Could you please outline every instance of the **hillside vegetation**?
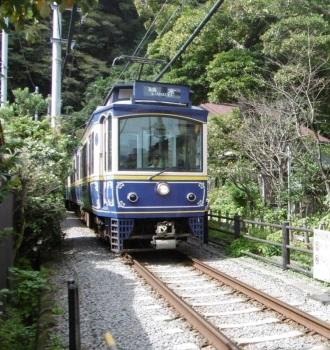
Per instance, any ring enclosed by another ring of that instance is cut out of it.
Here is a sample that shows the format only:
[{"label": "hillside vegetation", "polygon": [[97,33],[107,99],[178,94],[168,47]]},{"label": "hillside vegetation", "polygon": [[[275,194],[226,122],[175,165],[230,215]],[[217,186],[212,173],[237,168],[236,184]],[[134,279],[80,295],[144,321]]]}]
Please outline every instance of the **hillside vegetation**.
[{"label": "hillside vegetation", "polygon": [[[199,35],[165,74],[161,81],[191,85],[194,102],[234,103],[237,107],[234,112],[225,116],[211,116],[209,123],[209,152],[210,198],[211,207],[229,215],[239,214],[247,218],[260,217],[267,221],[279,221],[290,219],[293,223],[330,228],[330,110],[329,99],[330,59],[330,4],[328,0],[237,0],[224,2]],[[70,155],[73,148],[79,144],[79,135],[92,110],[101,103],[112,84],[119,80],[134,80],[142,72],[136,64],[112,66],[114,58],[124,54],[142,56],[170,61],[206,15],[216,1],[176,0],[163,1],[149,0],[59,1],[63,14],[63,39],[67,37],[72,12],[64,10],[75,2],[81,9],[74,21],[74,49],[68,54],[64,43],[63,59],[66,63],[63,72],[62,116],[58,130],[52,130],[46,117],[51,73],[51,35],[50,0],[3,0],[0,6],[0,25],[9,32],[9,102],[0,112],[5,144],[0,147],[0,201],[10,190],[16,193],[15,226],[13,232],[0,232],[0,236],[11,233],[15,240],[15,268],[12,272],[12,291],[1,291],[1,299],[6,302],[6,314],[0,320],[0,349],[34,349],[36,343],[39,295],[47,286],[45,271],[36,272],[42,257],[48,257],[54,246],[58,246],[62,238],[60,224],[65,212],[63,202],[64,182],[70,168]],[[162,69],[161,65],[145,65],[140,78],[154,80]],[[5,16],[11,20],[8,27],[4,20]]]},{"label": "hillside vegetation", "polygon": [[[278,217],[304,217],[328,211],[330,201],[329,144],[320,135],[330,138],[329,99],[330,6],[327,0],[268,1],[264,0],[249,1],[238,0],[234,2],[225,1],[198,36],[164,76],[163,81],[188,84],[193,90],[194,102],[237,103],[237,111],[228,116],[210,119],[209,171],[214,189],[211,199],[214,206],[228,212],[254,216],[268,210],[278,213]],[[68,57],[63,80],[63,107],[62,130],[79,140],[79,130],[95,107],[100,104],[111,85],[118,80],[132,80],[138,76],[140,67],[135,64],[112,66],[112,60],[122,54],[132,54],[169,61],[189,37],[216,1],[161,1],[100,1],[98,5],[93,2],[87,3],[81,0],[77,3],[84,9],[75,22],[75,48]],[[36,85],[46,98],[50,85],[50,45],[45,45],[50,36],[50,17],[40,18],[41,10],[37,16],[33,16],[24,24],[27,30],[12,32],[10,69],[15,77],[11,82],[12,88],[26,86],[33,90]],[[161,65],[145,65],[140,78],[153,80],[161,70]],[[67,33],[71,12],[63,11],[63,37]],[[1,10],[7,9],[5,0]],[[63,6],[69,1],[62,1]]]},{"label": "hillside vegetation", "polygon": [[[209,124],[209,172],[216,187],[211,196],[211,204],[224,212],[237,213],[247,216],[270,216],[273,220],[287,218],[301,218],[328,212],[330,201],[330,146],[320,134],[330,137],[329,92],[330,5],[326,0],[270,1],[260,0],[254,1],[238,0],[225,2],[204,29],[165,76],[166,81],[189,84],[193,89],[195,102],[236,103],[239,107],[236,112],[224,118],[212,118]],[[148,5],[143,1],[135,0],[137,8],[147,27],[153,25],[155,38],[143,49],[148,57],[170,60],[209,11],[215,1],[198,1],[173,2],[162,9],[158,1],[148,1]],[[149,67],[145,76],[152,79],[157,73],[157,67]],[[153,23],[153,17],[161,10],[160,18]]]}]

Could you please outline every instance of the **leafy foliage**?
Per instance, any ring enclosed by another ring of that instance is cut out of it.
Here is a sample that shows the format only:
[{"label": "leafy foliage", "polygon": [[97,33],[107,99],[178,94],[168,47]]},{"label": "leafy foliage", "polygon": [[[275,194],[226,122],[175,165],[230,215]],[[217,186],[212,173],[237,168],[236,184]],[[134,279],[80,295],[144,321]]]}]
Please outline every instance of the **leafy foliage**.
[{"label": "leafy foliage", "polygon": [[25,270],[17,268],[11,268],[11,278],[12,288],[9,290],[2,290],[1,296],[6,306],[6,312],[4,317],[0,318],[0,349],[7,350],[16,349],[21,350],[25,349],[30,350],[35,349],[36,331],[35,323],[39,314],[39,299],[41,294],[47,287],[46,271],[41,271]]},{"label": "leafy foliage", "polygon": [[217,54],[207,67],[207,79],[212,92],[209,95],[211,101],[216,102],[222,101],[225,102],[230,102],[235,100],[242,96],[248,96],[260,89],[263,85],[261,80],[260,69],[258,68],[261,64],[254,55],[245,50],[239,49],[230,49],[232,50]]},{"label": "leafy foliage", "polygon": [[70,145],[69,138],[54,132],[50,129],[49,121],[44,118],[40,121],[33,119],[35,110],[43,111],[47,104],[40,94],[31,94],[26,89],[13,92],[18,97],[14,103],[0,110],[0,114],[4,121],[7,155],[12,158],[12,163],[8,163],[6,171],[11,177],[10,187],[17,192],[17,201],[16,246],[17,252],[31,258],[34,254],[33,250],[39,240],[42,244],[42,250],[46,252],[53,244],[58,244],[61,237],[61,231],[59,225],[64,213],[63,197],[64,179],[68,170],[68,163],[67,150]]},{"label": "leafy foliage", "polygon": [[[302,216],[327,208],[330,193],[329,170],[322,162],[323,154],[318,137],[320,133],[330,136],[329,109],[329,2],[325,0],[270,1],[262,0],[249,1],[237,0],[233,2],[225,2],[166,75],[164,81],[187,84],[192,87],[195,104],[208,99],[217,103],[238,102],[242,112],[222,119],[215,118],[209,122],[209,170],[214,188],[223,187],[220,192],[226,193],[221,200],[212,199],[212,204],[249,215],[276,208],[276,212],[284,214],[289,201],[296,205],[295,215]],[[85,11],[76,24],[75,33],[76,47],[67,59],[63,84],[63,98],[64,104],[63,131],[71,135],[72,143],[78,142],[80,130],[95,107],[100,104],[111,84],[121,78],[130,79],[137,76],[138,66],[133,64],[121,71],[123,67],[110,67],[114,57],[133,52],[136,40],[148,32],[135,54],[170,61],[213,5],[214,1],[184,1],[174,0],[165,4],[155,0],[147,1],[104,1],[87,16]],[[38,2],[35,13],[30,8],[37,5],[35,1],[30,2],[26,25],[31,24],[28,42],[22,33],[15,33],[19,38],[12,40],[13,62],[12,70],[16,78],[12,84],[38,86],[45,96],[49,91],[49,79],[37,75],[40,70],[43,76],[49,75],[49,48],[46,44],[50,35],[49,22],[40,20],[40,12],[48,4],[47,0]],[[144,67],[142,79],[154,79],[161,66]],[[70,17],[68,12],[63,12],[64,23],[63,32],[67,32]],[[37,144],[28,143],[24,150],[29,153],[32,148],[40,149]],[[310,129],[308,137],[300,131],[300,126]],[[292,172],[288,173],[289,160],[292,164]],[[9,162],[17,154],[7,155]],[[6,0],[0,10],[9,6]],[[290,160],[287,150],[289,146],[291,153]],[[36,112],[29,108],[30,115]],[[143,20],[145,31],[140,25]],[[23,131],[23,125],[17,127]]]},{"label": "leafy foliage", "polygon": [[[0,18],[2,19],[0,22],[0,26],[6,28],[6,24],[4,18],[9,18],[11,23],[13,23],[20,28],[25,25],[27,21],[32,20],[36,21],[41,18],[49,16],[51,9],[51,4],[54,2],[50,0],[2,0],[0,7]],[[95,0],[56,0],[62,9],[68,8],[72,8],[74,4],[78,5],[85,10],[91,7],[91,5],[95,4]]]},{"label": "leafy foliage", "polygon": [[[122,1],[108,1],[102,0],[97,3],[85,1],[75,2],[82,10],[81,14],[74,16],[73,29],[74,48],[68,52],[65,44],[63,44],[62,56],[63,76],[62,95],[64,111],[80,110],[83,106],[82,98],[85,88],[99,78],[107,78],[112,70],[111,65],[114,58],[124,53],[128,54],[137,37],[141,35],[143,29],[136,12],[133,2]],[[35,16],[27,16],[24,20],[24,30],[20,27],[10,31],[9,46],[10,50],[9,63],[9,74],[15,77],[10,83],[11,90],[26,86],[33,90],[38,87],[43,96],[49,95],[51,84],[51,20],[49,15],[42,19],[36,12]],[[67,39],[71,17],[71,11],[65,10],[67,1],[63,1],[62,24],[62,39]],[[50,2],[46,0],[43,2],[48,8]],[[29,2],[34,6],[38,2]],[[15,98],[10,94],[10,98]],[[83,6],[85,2],[87,6]]]}]

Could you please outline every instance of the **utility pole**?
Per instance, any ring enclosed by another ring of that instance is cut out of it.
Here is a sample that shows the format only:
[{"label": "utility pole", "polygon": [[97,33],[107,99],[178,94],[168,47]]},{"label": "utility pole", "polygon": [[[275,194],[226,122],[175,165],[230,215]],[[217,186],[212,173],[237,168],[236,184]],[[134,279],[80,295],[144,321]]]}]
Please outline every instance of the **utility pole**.
[{"label": "utility pole", "polygon": [[[4,30],[2,30],[2,41],[1,62],[1,99],[0,97],[1,103],[1,107],[2,107],[6,104],[7,100],[7,89],[8,69],[8,33]],[[8,27],[8,18],[7,19],[6,17],[5,22]]]},{"label": "utility pole", "polygon": [[53,26],[52,49],[52,75],[51,98],[51,125],[54,129],[56,126],[56,117],[61,115],[61,67],[62,63],[61,52],[61,16],[58,5],[55,1],[51,6],[53,11]]}]

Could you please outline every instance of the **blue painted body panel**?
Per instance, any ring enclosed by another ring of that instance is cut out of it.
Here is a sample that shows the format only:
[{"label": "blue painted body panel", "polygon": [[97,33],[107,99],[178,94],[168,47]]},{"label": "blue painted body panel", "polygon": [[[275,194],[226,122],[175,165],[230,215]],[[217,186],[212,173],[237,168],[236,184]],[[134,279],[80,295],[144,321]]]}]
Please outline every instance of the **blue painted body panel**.
[{"label": "blue painted body panel", "polygon": [[[92,212],[96,215],[102,217],[125,218],[142,218],[157,217],[161,218],[168,217],[189,217],[202,215],[206,208],[206,187],[207,185],[205,181],[168,181],[170,188],[170,193],[165,196],[159,195],[156,191],[157,181],[140,181],[111,180],[107,181],[94,181],[87,184],[77,186],[71,188],[70,200],[79,204],[84,203],[85,206],[90,207]],[[137,202],[132,203],[127,199],[127,195],[131,192],[135,192],[139,198]],[[187,194],[193,192],[196,196],[196,201],[190,202],[187,198]]]}]

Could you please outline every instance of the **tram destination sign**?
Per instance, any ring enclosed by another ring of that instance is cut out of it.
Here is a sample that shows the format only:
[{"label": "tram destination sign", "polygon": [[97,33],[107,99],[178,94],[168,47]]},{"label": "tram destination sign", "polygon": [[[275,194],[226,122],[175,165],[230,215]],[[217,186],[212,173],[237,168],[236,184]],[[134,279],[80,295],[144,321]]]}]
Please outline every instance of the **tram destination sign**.
[{"label": "tram destination sign", "polygon": [[154,101],[168,103],[172,103],[184,105],[190,105],[190,91],[188,87],[183,85],[175,85],[162,83],[140,82],[135,82],[134,87],[134,99],[137,101]]}]

